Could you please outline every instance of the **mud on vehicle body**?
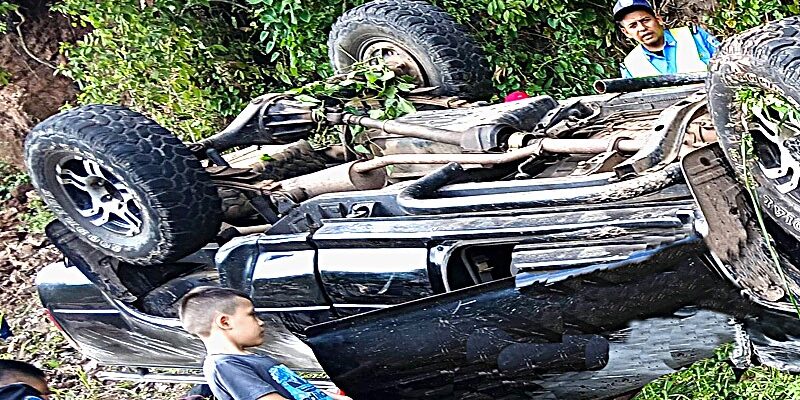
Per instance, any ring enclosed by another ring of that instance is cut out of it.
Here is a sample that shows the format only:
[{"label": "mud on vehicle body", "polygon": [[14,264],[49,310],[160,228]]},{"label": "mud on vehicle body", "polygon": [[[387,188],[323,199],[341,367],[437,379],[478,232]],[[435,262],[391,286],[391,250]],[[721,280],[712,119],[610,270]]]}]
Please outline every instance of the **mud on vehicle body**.
[{"label": "mud on vehicle body", "polygon": [[[736,367],[758,363],[800,371],[796,342],[800,324],[789,301],[797,286],[798,241],[781,213],[766,210],[770,240],[759,227],[757,210],[737,176],[753,162],[735,156],[742,129],[728,122],[758,123],[778,130],[753,135],[762,165],[754,172],[762,198],[791,211],[795,189],[785,176],[794,173],[792,122],[780,125],[739,104],[735,76],[755,77],[761,90],[779,89],[792,105],[792,64],[779,63],[800,48],[793,40],[800,21],[792,18],[747,32],[726,42],[712,64],[708,97],[697,76],[601,81],[608,93],[556,101],[547,95],[496,105],[470,101],[481,95],[488,76],[485,60],[464,30],[437,8],[425,3],[381,0],[348,11],[334,27],[330,37],[332,65],[340,71],[351,61],[382,57],[400,73],[408,73],[435,92],[410,100],[438,106],[389,121],[378,121],[329,104],[322,116],[287,94],[258,96],[223,132],[197,143],[183,144],[145,116],[116,106],[90,106],[58,114],[34,129],[25,151],[35,186],[60,217],[46,232],[68,260],[46,267],[36,279],[41,299],[65,334],[83,353],[108,365],[191,368],[199,366],[203,345],[180,328],[174,305],[185,292],[199,285],[223,285],[250,293],[269,336],[259,350],[312,377],[327,376],[354,398],[610,398],[635,391],[655,378],[712,355],[720,344],[735,341]],[[304,139],[318,124],[366,128],[373,155],[364,158],[341,145],[315,150]],[[222,152],[242,146],[289,144],[271,159],[248,167],[231,166]],[[769,247],[776,247],[780,266],[773,264]]]}]

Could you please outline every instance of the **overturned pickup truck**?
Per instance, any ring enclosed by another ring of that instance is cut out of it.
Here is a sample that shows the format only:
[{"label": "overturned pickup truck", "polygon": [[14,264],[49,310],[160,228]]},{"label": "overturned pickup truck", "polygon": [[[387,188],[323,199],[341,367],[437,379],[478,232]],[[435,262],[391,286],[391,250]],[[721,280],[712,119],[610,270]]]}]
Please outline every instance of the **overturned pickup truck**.
[{"label": "overturned pickup truck", "polygon": [[[143,115],[118,106],[88,106],[63,112],[39,124],[27,138],[26,158],[35,187],[59,219],[46,229],[66,258],[44,268],[37,277],[39,294],[51,317],[77,349],[107,366],[199,368],[204,352],[200,342],[181,329],[174,306],[182,295],[199,284],[228,286],[250,293],[269,337],[259,350],[310,376],[330,380],[355,399],[418,398],[547,398],[580,399],[611,398],[636,391],[649,381],[712,355],[720,344],[736,342],[732,360],[739,369],[757,363],[800,372],[800,320],[792,303],[800,281],[800,210],[799,81],[800,18],[789,18],[728,39],[713,62],[706,83],[596,95],[559,101],[543,96],[493,106],[467,102],[479,97],[490,75],[484,57],[462,28],[438,8],[421,2],[381,0],[350,10],[335,25],[330,37],[331,59],[339,71],[353,61],[378,56],[434,91],[414,100],[429,108],[395,120],[380,122],[330,103],[321,114],[288,94],[257,97],[227,129],[208,139],[187,145]],[[304,139],[319,125],[366,128],[373,156],[366,157],[341,144],[315,150]],[[244,168],[231,166],[222,153],[235,147],[270,144],[292,144],[269,160]]]}]

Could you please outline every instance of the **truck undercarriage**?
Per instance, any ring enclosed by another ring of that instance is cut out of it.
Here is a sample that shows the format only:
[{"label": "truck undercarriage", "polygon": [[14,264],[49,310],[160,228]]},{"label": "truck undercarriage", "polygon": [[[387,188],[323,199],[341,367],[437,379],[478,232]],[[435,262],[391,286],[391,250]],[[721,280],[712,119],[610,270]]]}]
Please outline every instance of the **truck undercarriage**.
[{"label": "truck undercarriage", "polygon": [[[270,337],[259,350],[306,374],[327,376],[354,398],[610,398],[636,390],[652,379],[712,355],[718,346],[734,340],[736,368],[756,362],[792,371],[800,369],[794,337],[800,328],[792,302],[800,277],[794,176],[796,117],[775,114],[800,100],[771,58],[759,59],[760,51],[799,47],[794,34],[798,18],[789,18],[730,41],[715,60],[706,85],[684,85],[688,77],[624,81],[638,89],[556,101],[547,95],[497,105],[420,92],[411,100],[429,109],[391,120],[376,120],[327,98],[314,103],[282,93],[257,97],[222,133],[187,145],[141,114],[116,106],[89,106],[64,112],[35,128],[25,150],[35,186],[59,218],[46,230],[67,261],[45,267],[36,282],[44,305],[77,348],[105,365],[196,368],[203,356],[202,344],[180,328],[174,304],[196,286],[219,285],[249,293]],[[288,144],[287,148],[252,166],[233,165],[225,152],[242,146]],[[341,143],[315,148],[306,139],[320,127],[340,130]],[[755,103],[739,94],[782,92],[781,103]],[[395,46],[387,59],[402,71],[414,57],[398,57]],[[600,86],[609,93],[622,83],[608,80]],[[370,154],[353,151],[356,135]]]}]

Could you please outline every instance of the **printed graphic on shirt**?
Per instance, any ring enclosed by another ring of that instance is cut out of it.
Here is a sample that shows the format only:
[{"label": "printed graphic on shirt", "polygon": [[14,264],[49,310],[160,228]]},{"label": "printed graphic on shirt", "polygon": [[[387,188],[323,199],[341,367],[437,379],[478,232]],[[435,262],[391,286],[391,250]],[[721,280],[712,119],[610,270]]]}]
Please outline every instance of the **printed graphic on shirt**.
[{"label": "printed graphic on shirt", "polygon": [[331,398],[325,394],[313,385],[296,374],[284,365],[275,365],[268,370],[274,381],[290,393],[293,398],[297,400],[327,400]]}]

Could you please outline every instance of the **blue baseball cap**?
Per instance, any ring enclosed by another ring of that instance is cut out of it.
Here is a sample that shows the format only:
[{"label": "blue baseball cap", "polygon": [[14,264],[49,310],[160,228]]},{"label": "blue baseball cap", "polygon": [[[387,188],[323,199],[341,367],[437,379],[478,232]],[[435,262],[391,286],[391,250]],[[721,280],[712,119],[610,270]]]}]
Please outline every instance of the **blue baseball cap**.
[{"label": "blue baseball cap", "polygon": [[637,10],[644,10],[649,12],[655,16],[655,11],[647,0],[617,0],[616,4],[614,5],[613,10],[614,20],[617,22],[621,21],[624,16],[628,13]]}]

